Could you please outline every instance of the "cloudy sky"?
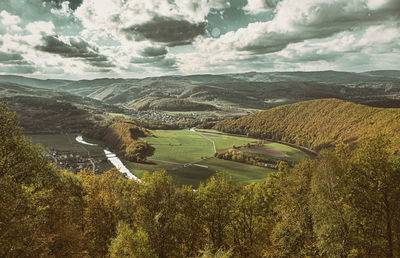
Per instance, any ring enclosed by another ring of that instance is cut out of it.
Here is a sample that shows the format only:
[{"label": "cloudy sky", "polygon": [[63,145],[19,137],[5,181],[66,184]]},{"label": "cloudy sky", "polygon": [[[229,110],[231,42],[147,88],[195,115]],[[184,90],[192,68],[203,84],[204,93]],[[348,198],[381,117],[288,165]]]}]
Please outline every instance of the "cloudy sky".
[{"label": "cloudy sky", "polygon": [[219,73],[231,73],[251,71],[339,70],[344,71],[360,71],[390,69],[400,69],[400,0],[69,0],[0,0],[0,74],[16,74],[44,78],[68,78],[72,79],[104,77],[141,77],[171,74]]}]

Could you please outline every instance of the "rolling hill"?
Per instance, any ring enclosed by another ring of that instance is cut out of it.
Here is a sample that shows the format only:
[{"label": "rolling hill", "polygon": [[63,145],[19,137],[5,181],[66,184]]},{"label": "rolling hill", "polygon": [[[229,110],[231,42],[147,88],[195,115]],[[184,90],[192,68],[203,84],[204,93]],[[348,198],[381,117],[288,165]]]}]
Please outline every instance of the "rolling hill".
[{"label": "rolling hill", "polygon": [[[102,79],[73,81],[69,80],[42,80],[16,76],[0,75],[0,82],[64,92],[114,105],[132,106],[134,109],[136,104],[139,106],[149,98],[166,99],[179,99],[172,110],[181,110],[180,103],[191,102],[214,105],[219,108],[266,109],[281,105],[322,98],[335,98],[380,107],[400,107],[400,71],[373,71],[362,73],[327,71],[319,71],[317,72],[279,72],[261,73],[253,72],[238,74],[227,74],[215,75],[209,74],[197,75],[152,77],[141,79]],[[145,105],[150,110],[154,108],[150,105]],[[170,111],[173,103],[167,107]],[[189,105],[189,112],[192,105]]]},{"label": "rolling hill", "polygon": [[104,112],[120,112],[120,108],[93,99],[55,90],[42,88],[37,88],[11,83],[0,82],[0,102],[5,101],[11,109],[17,113],[20,124],[25,130],[26,133],[40,133],[79,132],[92,125],[93,119],[96,114],[100,115]]},{"label": "rolling hill", "polygon": [[224,121],[216,125],[215,129],[230,133],[247,135],[259,138],[266,138],[280,140],[316,150],[317,151],[327,147],[333,147],[337,142],[356,143],[362,138],[384,134],[390,139],[394,151],[400,151],[400,109],[390,108],[385,109],[366,106],[336,99],[323,99],[303,102],[279,107],[240,118]]}]

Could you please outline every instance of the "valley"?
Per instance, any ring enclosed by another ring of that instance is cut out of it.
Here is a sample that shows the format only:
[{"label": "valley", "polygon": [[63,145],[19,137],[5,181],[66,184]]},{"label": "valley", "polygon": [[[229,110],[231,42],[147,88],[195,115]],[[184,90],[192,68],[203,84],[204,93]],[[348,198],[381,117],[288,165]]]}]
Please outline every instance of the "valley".
[{"label": "valley", "polygon": [[[296,103],[318,99],[310,109],[316,110],[324,106],[335,109],[332,98],[368,105],[364,110],[375,110],[374,107],[400,107],[400,71],[379,71],[364,73],[327,72],[255,73],[212,75],[170,76],[137,79],[101,79],[76,81],[62,80],[41,80],[15,76],[0,76],[0,99],[7,102],[11,109],[17,112],[20,124],[35,143],[40,143],[48,149],[49,161],[56,159],[59,166],[76,172],[85,167],[94,168],[99,174],[113,167],[103,152],[103,148],[111,148],[135,176],[142,177],[147,172],[166,170],[178,185],[189,184],[196,187],[217,172],[224,172],[240,183],[264,181],[270,172],[276,171],[279,162],[284,161],[292,166],[303,160],[314,156],[311,150],[294,148],[298,146],[318,151],[324,146],[333,146],[335,141],[312,140],[313,135],[301,133],[294,137],[285,135],[283,127],[275,130],[275,123],[290,127],[290,119],[295,120],[300,114],[285,118],[285,106],[296,111]],[[82,133],[92,142],[96,142],[98,146],[86,146],[70,140]],[[263,129],[270,128],[265,135],[248,128],[253,122],[252,117],[257,118]],[[131,139],[128,130],[149,130],[149,136],[143,137],[139,135]],[[272,110],[268,122],[264,122],[261,111]],[[107,121],[121,121],[100,130],[99,124],[107,124]],[[126,148],[132,143],[130,159]],[[311,127],[305,124],[297,132]],[[145,156],[138,154],[149,148]],[[365,122],[377,121],[377,116]],[[331,135],[329,139],[335,139],[340,136]],[[242,116],[246,126],[239,121]],[[117,147],[112,144],[121,140]],[[314,121],[304,117],[304,121]],[[226,133],[238,134],[243,136],[231,135]]]}]

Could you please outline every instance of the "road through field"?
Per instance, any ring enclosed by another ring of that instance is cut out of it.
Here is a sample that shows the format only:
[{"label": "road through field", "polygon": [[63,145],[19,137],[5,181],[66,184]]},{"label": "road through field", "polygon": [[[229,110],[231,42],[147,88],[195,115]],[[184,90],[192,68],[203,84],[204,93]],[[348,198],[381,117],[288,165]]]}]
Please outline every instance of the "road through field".
[{"label": "road through field", "polygon": [[189,131],[196,133],[200,135],[204,138],[211,142],[213,144],[214,152],[214,153],[218,152],[216,150],[216,146],[214,141],[204,136],[203,134],[199,133],[195,130],[197,128],[193,127],[189,129],[191,130]]}]

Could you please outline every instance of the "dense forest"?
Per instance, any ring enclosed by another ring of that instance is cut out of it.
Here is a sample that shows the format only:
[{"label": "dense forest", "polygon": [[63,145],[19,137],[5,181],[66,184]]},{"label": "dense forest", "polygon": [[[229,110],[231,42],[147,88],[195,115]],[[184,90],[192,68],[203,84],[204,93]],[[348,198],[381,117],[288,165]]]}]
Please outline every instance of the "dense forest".
[{"label": "dense forest", "polygon": [[334,150],[322,151],[317,159],[305,161],[291,168],[281,161],[278,172],[271,174],[266,182],[246,185],[238,185],[222,174],[217,174],[195,191],[189,186],[177,187],[163,171],[145,175],[140,182],[124,178],[114,169],[102,175],[94,175],[93,171],[85,170],[76,175],[70,172],[59,170],[44,158],[42,148],[27,141],[12,112],[4,104],[0,110],[0,257],[400,257],[400,162],[398,156],[391,155],[387,139],[380,137],[362,139],[356,150],[351,150],[347,144],[338,144]]},{"label": "dense forest", "polygon": [[214,128],[221,131],[237,134],[241,134],[260,138],[273,139],[295,144],[318,151],[324,148],[333,147],[338,143],[342,142],[351,144],[356,143],[360,140],[367,137],[371,137],[379,133],[385,135],[389,140],[393,151],[400,151],[400,110],[392,108],[387,109],[371,107],[335,99],[322,99],[309,101],[277,107],[272,109],[236,119],[228,120],[218,123]]},{"label": "dense forest", "polygon": [[135,121],[121,117],[117,117],[110,120],[105,120],[97,123],[92,128],[84,130],[84,135],[90,138],[105,142],[107,146],[113,149],[127,160],[135,162],[144,162],[148,156],[153,155],[155,149],[143,140],[138,140],[139,137],[146,137],[152,134],[146,129],[136,125]]}]

